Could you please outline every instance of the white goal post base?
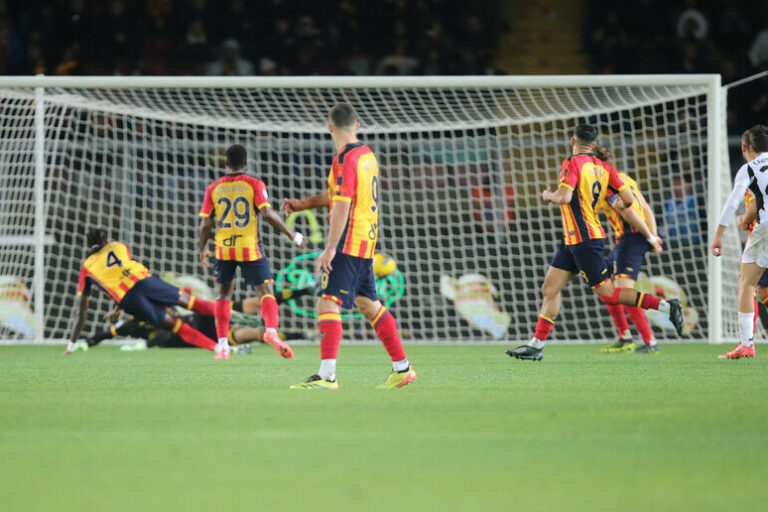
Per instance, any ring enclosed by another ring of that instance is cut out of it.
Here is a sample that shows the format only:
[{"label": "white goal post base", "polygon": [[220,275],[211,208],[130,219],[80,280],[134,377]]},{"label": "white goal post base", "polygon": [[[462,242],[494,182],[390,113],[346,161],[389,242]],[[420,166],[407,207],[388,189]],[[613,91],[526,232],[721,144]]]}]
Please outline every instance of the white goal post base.
[{"label": "white goal post base", "polygon": [[[178,280],[196,279],[210,292],[212,280],[199,272],[197,261],[197,213],[206,185],[222,172],[222,153],[231,143],[241,143],[249,150],[249,172],[266,182],[274,208],[285,198],[322,192],[334,150],[326,130],[328,109],[341,100],[354,104],[361,120],[360,138],[374,149],[381,165],[381,251],[393,255],[398,271],[378,282],[380,295],[397,319],[403,338],[421,342],[521,342],[530,338],[537,316],[544,273],[561,237],[559,210],[540,201],[541,189],[556,185],[562,159],[570,154],[569,137],[577,122],[590,122],[600,129],[599,143],[612,147],[615,166],[635,176],[653,209],[666,240],[662,256],[647,256],[639,287],[667,296],[681,296],[686,304],[689,341],[730,342],[737,338],[735,299],[738,268],[738,233],[727,231],[725,256],[719,260],[708,255],[707,241],[730,183],[725,133],[725,99],[718,75],[616,75],[612,76],[330,77],[1,77],[0,208],[4,222],[0,234],[0,337],[23,341],[66,338],[72,326],[78,270],[84,256],[84,232],[93,225],[105,226],[113,239],[123,240],[153,273]],[[601,342],[616,336],[605,308],[583,283],[571,283],[564,292],[563,308],[552,336],[553,342]],[[261,232],[278,287],[311,286],[311,257],[302,258],[292,245],[267,228]],[[281,328],[303,332],[314,329],[313,298],[305,297],[281,309]],[[313,241],[309,253],[321,250],[327,215],[318,212],[290,220]],[[345,339],[373,339],[372,329],[358,317],[345,319]],[[650,315],[655,335],[662,341],[678,341],[658,316]],[[95,298],[86,334],[101,325],[96,317],[108,308],[107,300]],[[240,297],[249,292],[238,282]]]}]

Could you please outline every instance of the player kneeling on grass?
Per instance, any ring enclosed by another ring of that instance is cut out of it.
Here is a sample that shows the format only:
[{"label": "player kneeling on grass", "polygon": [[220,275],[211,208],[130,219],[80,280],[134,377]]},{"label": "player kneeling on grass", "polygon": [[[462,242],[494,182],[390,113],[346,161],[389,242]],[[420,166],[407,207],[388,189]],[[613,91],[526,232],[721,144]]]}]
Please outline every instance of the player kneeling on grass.
[{"label": "player kneeling on grass", "polygon": [[679,336],[683,329],[682,309],[678,299],[666,301],[630,288],[615,287],[610,277],[604,252],[605,235],[595,208],[604,197],[609,187],[614,188],[626,207],[630,206],[635,198],[613,168],[607,168],[593,152],[596,145],[597,129],[589,124],[579,124],[570,140],[572,155],[564,160],[561,169],[560,184],[556,192],[548,188],[542,192],[542,200],[560,205],[564,231],[564,237],[550,264],[542,289],[543,300],[534,335],[529,343],[507,351],[508,356],[526,360],[541,360],[546,339],[552,330],[560,309],[562,288],[577,274],[581,274],[604,303],[614,305],[620,304],[660,310],[668,314]]},{"label": "player kneeling on grass", "polygon": [[350,308],[354,304],[372,326],[392,359],[393,371],[388,378],[379,388],[399,388],[415,380],[416,375],[405,354],[394,317],[378,299],[372,265],[378,234],[379,188],[379,168],[375,155],[369,147],[358,140],[357,131],[360,125],[354,108],[349,103],[340,103],[330,110],[328,127],[337,152],[333,160],[328,182],[328,192],[302,199],[286,199],[281,207],[289,214],[306,209],[327,206],[331,208],[329,228],[325,249],[316,261],[316,270],[322,273],[317,309],[321,342],[321,364],[318,373],[309,377],[306,382],[292,385],[290,389],[338,389],[336,378],[336,360],[342,334],[341,307]]},{"label": "player kneeling on grass", "polygon": [[[609,188],[604,199],[598,205],[598,211],[604,211],[614,231],[616,245],[608,258],[609,269],[613,269],[612,277],[615,287],[634,288],[646,253],[651,250],[656,253],[661,253],[661,240],[658,236],[655,218],[636,181],[624,172],[616,171],[608,161],[611,157],[611,150],[604,146],[596,146],[595,153],[607,168],[613,168],[632,194],[634,202],[627,208],[614,189]],[[638,353],[656,353],[660,350],[643,311],[640,307],[607,304],[607,308],[618,331],[618,340],[612,345],[600,350],[604,353],[615,353],[636,351]],[[644,342],[640,348],[636,348],[626,319],[625,311],[633,321]]]},{"label": "player kneeling on grass", "polygon": [[89,294],[92,284],[96,284],[110,299],[117,303],[118,307],[110,316],[118,316],[121,309],[138,319],[158,328],[162,328],[177,333],[186,343],[213,351],[216,345],[214,341],[178,318],[173,317],[167,313],[167,308],[177,305],[198,313],[211,316],[214,312],[214,304],[187,294],[181,294],[180,289],[149,273],[148,269],[139,262],[132,260],[128,247],[120,242],[108,240],[106,230],[98,228],[89,229],[86,237],[88,249],[87,255],[80,272],[78,284],[78,294],[80,298],[78,318],[64,355],[72,353],[79,338],[85,322],[89,304]]},{"label": "player kneeling on grass", "polygon": [[768,172],[768,126],[757,125],[745,131],[742,137],[741,151],[746,162],[736,174],[732,191],[723,207],[719,224],[713,241],[710,247],[713,255],[719,257],[722,252],[722,237],[725,230],[733,219],[746,191],[750,191],[756,200],[756,225],[748,239],[741,258],[740,273],[738,285],[738,308],[739,342],[734,349],[720,356],[721,358],[736,359],[755,356],[754,337],[754,299],[755,287],[768,267]]}]

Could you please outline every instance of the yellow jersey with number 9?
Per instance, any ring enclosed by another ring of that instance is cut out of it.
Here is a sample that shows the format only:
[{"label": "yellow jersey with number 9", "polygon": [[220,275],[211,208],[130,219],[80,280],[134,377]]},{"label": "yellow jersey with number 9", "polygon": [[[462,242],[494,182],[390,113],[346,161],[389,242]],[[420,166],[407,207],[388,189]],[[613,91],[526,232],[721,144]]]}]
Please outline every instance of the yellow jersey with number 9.
[{"label": "yellow jersey with number 9", "polygon": [[344,254],[367,259],[373,259],[378,236],[379,178],[379,167],[375,155],[369,147],[358,141],[345,146],[334,158],[328,180],[328,189],[331,207],[331,213],[338,202],[350,202],[350,213],[337,250]]},{"label": "yellow jersey with number 9", "polygon": [[127,292],[139,281],[150,276],[148,269],[142,264],[131,259],[130,251],[126,245],[120,242],[114,241],[107,244],[97,252],[87,257],[81,269],[78,284],[78,295],[89,292],[92,282],[96,284],[110,295],[119,304]]},{"label": "yellow jersey with number 9", "polygon": [[616,171],[607,169],[603,161],[599,159],[592,153],[581,153],[565,159],[561,167],[560,185],[569,188],[574,191],[570,203],[560,205],[564,230],[564,240],[566,245],[572,245],[595,239],[604,239],[605,235],[597,213],[598,204],[605,196],[609,185],[618,190],[626,187],[620,179]]}]

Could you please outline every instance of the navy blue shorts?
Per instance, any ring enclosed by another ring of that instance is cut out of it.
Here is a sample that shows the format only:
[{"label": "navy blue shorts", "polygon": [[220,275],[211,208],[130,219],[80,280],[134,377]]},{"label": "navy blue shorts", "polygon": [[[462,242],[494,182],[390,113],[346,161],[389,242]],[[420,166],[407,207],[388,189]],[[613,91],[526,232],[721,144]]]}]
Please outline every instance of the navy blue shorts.
[{"label": "navy blue shorts", "polygon": [[248,286],[258,285],[264,283],[268,283],[274,280],[269,264],[266,258],[263,257],[257,260],[246,262],[242,261],[226,260],[216,260],[214,263],[214,278],[218,283],[225,284],[229,283],[234,279],[237,268],[241,268],[241,275]]},{"label": "navy blue shorts", "polygon": [[653,248],[640,233],[632,233],[621,237],[618,243],[608,257],[608,264],[612,271],[613,277],[628,277],[636,281],[640,272],[646,253]]},{"label": "navy blue shorts", "polygon": [[758,286],[767,287],[768,287],[768,270],[766,270],[761,277],[758,283]]},{"label": "navy blue shorts", "polygon": [[162,326],[166,313],[166,308],[175,306],[178,302],[180,292],[178,288],[155,276],[151,276],[137,282],[125,295],[119,305],[126,312],[138,319],[157,327]]},{"label": "navy blue shorts", "polygon": [[318,292],[319,297],[335,301],[343,307],[348,309],[353,307],[356,297],[361,295],[374,301],[378,300],[374,276],[372,268],[372,259],[361,258],[341,253],[337,253],[331,263],[333,270],[329,273],[322,273],[320,288]]},{"label": "navy blue shorts", "polygon": [[550,266],[576,274],[580,274],[591,287],[597,288],[610,278],[604,252],[605,239],[595,239],[572,245],[567,245],[561,240],[560,246],[551,261]]}]

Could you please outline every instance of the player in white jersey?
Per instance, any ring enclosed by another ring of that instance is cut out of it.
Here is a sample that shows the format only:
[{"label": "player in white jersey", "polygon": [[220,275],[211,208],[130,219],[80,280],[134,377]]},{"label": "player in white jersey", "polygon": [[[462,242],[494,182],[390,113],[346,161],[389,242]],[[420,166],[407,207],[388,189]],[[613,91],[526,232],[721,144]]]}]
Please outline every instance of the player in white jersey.
[{"label": "player in white jersey", "polygon": [[738,287],[738,306],[739,344],[732,350],[720,357],[731,359],[755,356],[754,339],[754,293],[755,287],[768,266],[768,126],[757,125],[743,132],[741,149],[747,163],[740,168],[734,180],[734,187],[723,208],[718,228],[711,246],[712,253],[716,256],[720,256],[722,251],[722,234],[734,218],[747,190],[751,192],[755,200],[757,217],[754,229],[749,238],[742,254]]}]

